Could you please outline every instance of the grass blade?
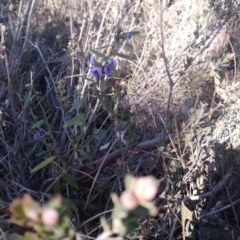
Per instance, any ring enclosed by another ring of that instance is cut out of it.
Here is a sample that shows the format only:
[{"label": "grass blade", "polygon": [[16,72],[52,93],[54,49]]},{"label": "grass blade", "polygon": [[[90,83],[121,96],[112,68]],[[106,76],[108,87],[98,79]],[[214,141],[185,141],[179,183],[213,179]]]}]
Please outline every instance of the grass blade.
[{"label": "grass blade", "polygon": [[73,125],[82,126],[83,122],[84,114],[80,114],[76,116],[63,125],[64,129],[65,128],[69,127]]},{"label": "grass blade", "polygon": [[128,60],[133,60],[133,58],[128,55],[126,55],[121,53],[117,53],[115,54],[121,58]]},{"label": "grass blade", "polygon": [[75,189],[78,189],[78,186],[76,182],[73,178],[72,176],[67,173],[66,172],[63,176],[63,178],[67,183],[68,185]]},{"label": "grass blade", "polygon": [[33,173],[43,168],[53,161],[56,157],[57,156],[52,156],[48,158],[40,163],[31,170],[31,173]]},{"label": "grass blade", "polygon": [[70,112],[71,112],[77,108],[79,108],[83,101],[85,101],[85,99],[89,96],[86,95],[82,97],[77,103],[73,105],[69,111]]},{"label": "grass blade", "polygon": [[24,109],[26,109],[30,102],[30,100],[32,95],[32,91],[31,89],[28,93],[28,94],[24,102],[24,107],[23,105]]},{"label": "grass blade", "polygon": [[101,58],[104,58],[102,59],[109,58],[107,56],[93,49],[90,49],[90,53],[91,52]]}]

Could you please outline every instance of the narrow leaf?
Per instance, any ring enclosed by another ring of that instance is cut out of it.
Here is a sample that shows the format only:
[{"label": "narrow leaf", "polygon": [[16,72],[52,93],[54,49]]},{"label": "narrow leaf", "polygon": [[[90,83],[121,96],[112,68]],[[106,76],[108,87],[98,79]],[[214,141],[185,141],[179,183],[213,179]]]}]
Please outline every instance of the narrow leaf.
[{"label": "narrow leaf", "polygon": [[83,123],[84,114],[80,114],[76,116],[63,125],[64,128],[66,128],[73,125],[81,126]]},{"label": "narrow leaf", "polygon": [[133,60],[133,58],[128,55],[127,55],[120,53],[116,53],[116,55],[124,59],[131,60]]},{"label": "narrow leaf", "polygon": [[102,95],[100,95],[97,91],[96,94],[103,108],[106,109],[106,106]]},{"label": "narrow leaf", "polygon": [[87,97],[87,95],[86,95],[82,97],[77,103],[73,105],[69,111],[70,112],[71,112],[76,109],[80,107],[80,106]]},{"label": "narrow leaf", "polygon": [[85,80],[93,82],[95,80],[85,77],[86,76],[81,76],[81,78],[85,79]]},{"label": "narrow leaf", "polygon": [[32,129],[39,128],[46,122],[44,121],[46,120],[42,119],[40,120],[34,124],[31,128]]},{"label": "narrow leaf", "polygon": [[109,44],[105,45],[101,47],[96,48],[98,49],[102,49],[107,48],[112,46]]},{"label": "narrow leaf", "polygon": [[219,66],[221,63],[221,59],[218,59],[217,63],[216,61],[216,66]]},{"label": "narrow leaf", "polygon": [[214,83],[217,87],[218,86],[220,85],[220,81],[219,78],[218,78],[214,76]]},{"label": "narrow leaf", "polygon": [[119,71],[113,66],[111,64],[109,65],[115,76],[119,77],[120,75]]},{"label": "narrow leaf", "polygon": [[229,59],[227,57],[221,62],[221,66],[225,65],[226,63],[228,66],[229,62]]},{"label": "narrow leaf", "polygon": [[120,38],[124,38],[125,39],[128,34],[131,34],[133,36],[140,34],[140,31],[131,31],[129,32],[125,32],[119,35]]},{"label": "narrow leaf", "polygon": [[89,159],[92,159],[91,155],[81,149],[80,148],[80,152],[85,158]]},{"label": "narrow leaf", "polygon": [[223,63],[222,62],[221,67],[228,67],[229,65],[229,63]]},{"label": "narrow leaf", "polygon": [[109,147],[111,142],[110,140],[109,142],[108,142],[100,147],[99,150],[101,151]]},{"label": "narrow leaf", "polygon": [[24,109],[26,109],[29,104],[32,94],[32,90],[31,89],[28,93],[28,94],[24,102]]},{"label": "narrow leaf", "polygon": [[99,57],[103,58],[107,58],[107,56],[93,49],[90,49],[90,53],[91,52]]},{"label": "narrow leaf", "polygon": [[36,154],[37,158],[38,157],[43,155],[47,153],[47,151],[42,151]]},{"label": "narrow leaf", "polygon": [[66,172],[63,176],[63,178],[67,183],[68,185],[75,189],[78,189],[78,185],[77,184],[73,178],[72,176],[67,173]]},{"label": "narrow leaf", "polygon": [[212,69],[209,74],[210,77],[214,77],[215,73],[216,72]]},{"label": "narrow leaf", "polygon": [[31,170],[31,173],[33,173],[43,168],[53,161],[56,157],[57,156],[52,156],[48,158],[40,163],[35,167]]},{"label": "narrow leaf", "polygon": [[218,78],[219,80],[221,78],[219,74],[215,71],[215,73],[214,77]]}]

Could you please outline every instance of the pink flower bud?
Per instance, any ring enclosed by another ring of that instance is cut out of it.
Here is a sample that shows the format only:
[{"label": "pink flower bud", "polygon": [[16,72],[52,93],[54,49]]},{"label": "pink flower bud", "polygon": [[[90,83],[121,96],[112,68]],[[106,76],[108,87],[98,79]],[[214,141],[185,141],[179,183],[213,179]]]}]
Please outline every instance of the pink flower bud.
[{"label": "pink flower bud", "polygon": [[121,196],[120,197],[120,201],[127,209],[131,211],[132,210],[136,209],[138,207],[138,203],[137,200],[131,191],[125,190],[127,191],[122,192]]},{"label": "pink flower bud", "polygon": [[124,103],[123,105],[122,103],[122,109],[125,113],[126,112],[128,111],[130,107],[129,104]]},{"label": "pink flower bud", "polygon": [[120,159],[117,159],[116,164],[117,162],[118,167],[122,167],[123,163]]},{"label": "pink flower bud", "polygon": [[37,222],[39,219],[39,209],[37,208],[30,208],[28,209],[27,209],[25,213],[26,217],[27,217],[31,220],[35,222]]},{"label": "pink flower bud", "polygon": [[229,231],[229,228],[230,227],[226,226],[222,229],[225,231]]},{"label": "pink flower bud", "polygon": [[59,220],[59,214],[56,209],[51,208],[47,207],[43,209],[41,217],[42,223],[47,226],[53,226],[57,224]]},{"label": "pink flower bud", "polygon": [[141,108],[140,106],[140,112],[142,113],[146,113],[147,111],[147,107],[142,106]]},{"label": "pink flower bud", "polygon": [[145,177],[141,177],[138,179],[137,179],[133,192],[136,198],[140,201],[150,201],[154,199],[158,191],[158,184],[157,180],[153,177],[152,176],[149,176]]}]

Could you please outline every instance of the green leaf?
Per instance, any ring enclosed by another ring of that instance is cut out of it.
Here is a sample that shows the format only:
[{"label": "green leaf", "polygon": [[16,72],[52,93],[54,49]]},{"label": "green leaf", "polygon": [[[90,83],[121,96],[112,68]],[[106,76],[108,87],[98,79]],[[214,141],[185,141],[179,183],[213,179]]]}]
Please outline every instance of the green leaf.
[{"label": "green leaf", "polygon": [[31,128],[32,129],[39,128],[46,122],[44,121],[46,120],[42,119],[40,120],[34,124]]},{"label": "green leaf", "polygon": [[31,89],[28,93],[28,94],[24,102],[24,106],[23,106],[25,110],[29,104],[32,94],[32,90]]},{"label": "green leaf", "polygon": [[134,36],[140,34],[140,31],[132,31],[130,32],[125,32],[119,35],[119,38],[123,39],[127,39],[126,38],[129,33],[133,35],[131,36]]},{"label": "green leaf", "polygon": [[38,157],[43,155],[47,153],[47,151],[42,151],[36,154],[37,158]]},{"label": "green leaf", "polygon": [[224,64],[226,63],[222,64],[221,63],[221,67],[228,67],[229,65],[229,63]]},{"label": "green leaf", "polygon": [[77,103],[73,105],[69,111],[70,112],[71,112],[77,108],[79,108],[83,101],[85,101],[85,99],[89,96],[86,95],[82,97]]},{"label": "green leaf", "polygon": [[96,48],[98,49],[102,49],[112,47],[110,46],[112,45],[108,44],[101,47]]},{"label": "green leaf", "polygon": [[216,66],[219,66],[221,63],[221,59],[218,59],[217,63],[216,61]]},{"label": "green leaf", "polygon": [[96,94],[103,108],[106,109],[106,105],[104,101],[102,94],[101,96],[97,91]]},{"label": "green leaf", "polygon": [[82,155],[86,158],[88,159],[92,159],[92,156],[86,152],[81,149],[79,150]]},{"label": "green leaf", "polygon": [[101,216],[100,218],[100,222],[102,227],[105,232],[107,231],[111,231],[111,224],[109,221],[108,223],[104,216]]},{"label": "green leaf", "polygon": [[219,80],[221,78],[217,72],[213,69],[212,69],[209,74],[211,78],[212,77],[217,77]]},{"label": "green leaf", "polygon": [[110,64],[109,66],[110,68],[113,72],[115,76],[119,77],[120,75],[119,71],[113,66]]},{"label": "green leaf", "polygon": [[84,117],[84,114],[80,114],[76,116],[63,125],[64,128],[66,128],[73,125],[82,126]]},{"label": "green leaf", "polygon": [[94,80],[95,82],[95,80],[88,78],[84,76],[81,76],[81,78],[85,79],[85,80],[93,82]]},{"label": "green leaf", "polygon": [[215,76],[213,76],[219,79],[221,79],[220,75],[215,71]]},{"label": "green leaf", "polygon": [[218,79],[215,75],[214,78],[214,83],[217,87],[218,85],[219,87],[220,83],[219,77]]},{"label": "green leaf", "polygon": [[43,168],[53,161],[56,157],[57,156],[52,156],[48,158],[40,163],[35,167],[31,170],[31,173],[33,173]]},{"label": "green leaf", "polygon": [[16,233],[12,233],[9,237],[9,240],[24,240],[24,238],[20,235]]},{"label": "green leaf", "polygon": [[211,77],[214,77],[215,73],[216,72],[212,69],[209,73],[210,78]]},{"label": "green leaf", "polygon": [[63,176],[63,178],[67,183],[68,185],[75,189],[78,189],[78,186],[76,182],[72,176],[67,173],[66,172]]},{"label": "green leaf", "polygon": [[228,67],[229,63],[229,59],[227,57],[221,62],[221,66],[227,65]]},{"label": "green leaf", "polygon": [[136,179],[131,174],[127,174],[125,177],[124,182],[125,188],[128,190],[132,191],[135,185],[136,181]]},{"label": "green leaf", "polygon": [[116,55],[124,59],[130,60],[134,60],[133,59],[131,56],[120,53],[116,53]]},{"label": "green leaf", "polygon": [[106,83],[105,79],[101,79],[100,82],[100,89],[103,93],[105,91],[106,87]]},{"label": "green leaf", "polygon": [[104,58],[109,58],[107,56],[93,49],[90,49],[90,53],[91,52],[99,57]]}]

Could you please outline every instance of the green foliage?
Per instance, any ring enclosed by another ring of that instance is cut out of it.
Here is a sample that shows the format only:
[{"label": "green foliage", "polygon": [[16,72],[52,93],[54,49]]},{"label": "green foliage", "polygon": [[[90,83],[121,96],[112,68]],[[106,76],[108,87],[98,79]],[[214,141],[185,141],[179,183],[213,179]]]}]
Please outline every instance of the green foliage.
[{"label": "green foliage", "polygon": [[233,56],[230,54],[223,54],[222,58],[217,61],[214,67],[214,68],[211,69],[209,73],[209,76],[214,79],[214,83],[215,87],[220,86],[221,82],[221,77],[219,73],[220,73],[222,68],[227,67],[228,67]]},{"label": "green foliage", "polygon": [[65,128],[75,125],[76,126],[82,126],[84,117],[84,114],[80,114],[76,116],[71,119],[66,123],[62,126]]},{"label": "green foliage", "polygon": [[[67,212],[66,204],[64,204],[61,196],[55,196],[46,204],[42,206],[29,195],[27,194],[21,199],[15,199],[10,205],[11,218],[9,219],[9,223],[13,223],[21,227],[32,228],[34,232],[25,231],[23,235],[14,233],[9,236],[9,239],[14,239],[19,240],[24,239],[55,240],[62,239],[69,240],[74,239],[75,233],[66,214]],[[125,179],[126,189],[119,198],[116,194],[112,194],[112,199],[114,203],[114,208],[112,214],[111,220],[107,222],[104,217],[100,219],[104,230],[103,235],[107,231],[124,236],[128,235],[138,228],[137,218],[147,216],[154,216],[158,211],[151,201],[155,196],[157,192],[158,181],[153,177],[149,176],[147,177],[135,178],[128,174]],[[63,177],[71,187],[77,188],[77,185],[70,175],[64,173]],[[142,191],[144,187],[149,188],[151,191]],[[123,196],[127,192],[130,199]],[[130,201],[135,201],[135,205],[131,205]],[[75,205],[70,208],[74,209]],[[71,205],[70,202],[67,203]]]},{"label": "green foliage", "polygon": [[157,214],[157,209],[151,201],[155,196],[157,192],[158,182],[154,177],[150,176],[146,177],[136,178],[129,174],[127,174],[125,178],[125,187],[126,189],[119,198],[116,194],[112,194],[112,199],[114,204],[114,208],[112,214],[111,220],[108,223],[103,217],[101,221],[103,228],[105,232],[110,231],[113,233],[118,234],[122,236],[126,236],[139,227],[137,220],[139,217],[154,216]]},{"label": "green foliage", "polygon": [[28,93],[28,94],[24,101],[24,106],[23,106],[25,110],[27,108],[30,103],[30,102],[32,95],[32,91],[31,89]]},{"label": "green foliage", "polygon": [[43,168],[52,162],[56,157],[57,156],[52,156],[48,158],[40,163],[31,170],[31,173],[33,173]]},{"label": "green foliage", "polygon": [[73,105],[69,111],[70,112],[71,112],[76,109],[78,109],[87,98],[87,95],[86,95],[81,98],[80,99],[80,100]]},{"label": "green foliage", "polygon": [[20,226],[34,229],[34,232],[25,231],[24,235],[16,234],[15,233],[10,235],[9,239],[14,239],[19,240],[24,239],[53,240],[57,240],[61,239],[70,240],[74,238],[74,231],[70,224],[69,218],[65,215],[66,210],[66,206],[64,205],[61,197],[57,196],[53,198],[46,204],[42,206],[34,200],[32,198],[30,195],[26,194],[22,199],[16,199],[11,203],[10,207],[10,211],[12,215],[9,222]]},{"label": "green foliage", "polygon": [[67,183],[69,185],[73,188],[76,189],[78,189],[78,186],[76,182],[72,176],[67,173],[66,172],[63,176],[63,178]]}]

